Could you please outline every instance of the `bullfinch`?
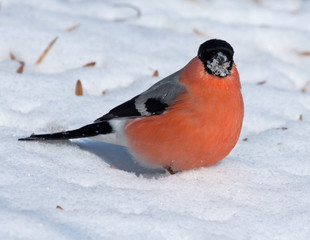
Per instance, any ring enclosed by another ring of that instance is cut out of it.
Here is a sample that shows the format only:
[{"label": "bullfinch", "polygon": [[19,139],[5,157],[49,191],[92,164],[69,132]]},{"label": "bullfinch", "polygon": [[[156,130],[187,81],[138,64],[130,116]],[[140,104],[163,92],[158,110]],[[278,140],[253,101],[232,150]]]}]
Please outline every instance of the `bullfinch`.
[{"label": "bullfinch", "polygon": [[200,45],[197,56],[192,59],[185,67],[158,82],[145,91],[129,100],[117,106],[90,124],[75,130],[46,134],[35,134],[18,140],[60,140],[80,138],[93,138],[107,142],[126,146],[131,154],[141,163],[150,167],[163,167],[171,173],[213,165],[229,154],[238,141],[243,121],[244,107],[238,71],[233,59],[234,51],[230,44],[225,41],[217,39],[211,39]]}]

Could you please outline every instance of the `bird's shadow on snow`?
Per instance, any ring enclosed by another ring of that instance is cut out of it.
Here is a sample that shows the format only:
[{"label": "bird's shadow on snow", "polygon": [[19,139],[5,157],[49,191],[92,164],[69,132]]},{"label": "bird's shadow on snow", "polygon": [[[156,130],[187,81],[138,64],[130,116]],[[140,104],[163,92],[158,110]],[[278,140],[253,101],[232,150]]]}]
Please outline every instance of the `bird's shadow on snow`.
[{"label": "bird's shadow on snow", "polygon": [[141,176],[149,178],[156,177],[166,176],[166,171],[162,169],[152,169],[141,166],[131,155],[128,151],[126,147],[121,146],[102,142],[95,141],[93,140],[85,139],[74,142],[78,147],[82,149],[92,153],[100,157],[103,161],[117,169],[136,174],[137,176]]}]

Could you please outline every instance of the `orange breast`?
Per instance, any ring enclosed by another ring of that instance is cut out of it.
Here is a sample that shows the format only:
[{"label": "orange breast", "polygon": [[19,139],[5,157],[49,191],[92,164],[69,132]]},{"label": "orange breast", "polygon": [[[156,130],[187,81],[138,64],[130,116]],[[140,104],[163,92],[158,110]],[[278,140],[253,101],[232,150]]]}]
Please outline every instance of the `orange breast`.
[{"label": "orange breast", "polygon": [[232,72],[227,78],[220,78],[209,75],[205,73],[202,65],[198,59],[194,58],[183,70],[179,81],[186,86],[187,90],[184,94],[180,95],[166,113],[137,120],[130,121],[125,127],[125,135],[127,136],[129,149],[138,160],[151,165],[158,166],[170,167],[175,170],[186,170],[204,166],[209,166],[224,158],[234,147],[239,137],[242,125],[244,109],[240,86],[239,76],[236,67],[233,66]]}]

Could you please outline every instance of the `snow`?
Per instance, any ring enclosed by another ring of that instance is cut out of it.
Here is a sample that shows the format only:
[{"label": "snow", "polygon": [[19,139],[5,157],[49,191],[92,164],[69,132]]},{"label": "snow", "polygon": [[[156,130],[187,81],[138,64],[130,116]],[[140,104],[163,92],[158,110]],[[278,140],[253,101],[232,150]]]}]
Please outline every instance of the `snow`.
[{"label": "snow", "polygon": [[[121,1],[77,0],[1,0],[0,17],[0,192],[0,239],[308,239],[310,235],[310,94],[310,40],[310,0],[240,0],[236,1],[222,0]],[[241,78],[245,107],[244,123],[239,142],[229,156],[214,166],[171,175],[161,170],[151,170],[138,165],[123,147],[86,139],[52,143],[18,142],[17,138],[31,134],[71,129],[88,124],[115,106],[143,91],[162,78],[182,68],[197,52],[199,45],[209,38],[225,39],[235,48],[235,59]],[[57,41],[40,65],[34,64],[46,47],[58,35]],[[77,79],[83,83],[84,96],[75,97],[74,90]],[[10,53],[25,63],[23,74],[15,73],[21,63],[10,60]],[[96,61],[96,66],[86,68],[81,66]],[[65,30],[80,23],[71,33]],[[160,77],[151,76],[156,69]]]}]

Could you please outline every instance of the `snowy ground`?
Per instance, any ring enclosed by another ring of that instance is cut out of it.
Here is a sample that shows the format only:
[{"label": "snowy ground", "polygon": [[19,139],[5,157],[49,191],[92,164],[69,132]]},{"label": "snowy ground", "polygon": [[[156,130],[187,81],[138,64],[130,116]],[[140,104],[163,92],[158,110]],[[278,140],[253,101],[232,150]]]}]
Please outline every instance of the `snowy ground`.
[{"label": "snowy ground", "polygon": [[[1,0],[0,21],[0,239],[309,239],[310,233],[310,53],[310,0],[241,0],[237,1],[213,0],[126,1],[74,0]],[[91,122],[105,113],[111,108],[141,92],[158,80],[181,68],[195,55],[200,44],[210,38],[226,39],[235,48],[235,60],[241,76],[245,106],[245,118],[240,140],[229,156],[215,166],[171,175],[159,170],[149,170],[137,165],[124,148],[89,140],[78,140],[62,143],[17,142],[17,138],[31,134],[75,128]],[[34,64],[46,47],[58,35],[57,41],[40,65]],[[84,95],[78,98],[74,93],[75,83],[79,79],[83,83]],[[25,64],[22,74],[15,73],[21,63],[10,60],[10,53]],[[97,65],[86,68],[81,66],[94,60]],[[81,24],[70,32],[65,31],[76,24]],[[160,77],[151,76],[156,69]]]}]

